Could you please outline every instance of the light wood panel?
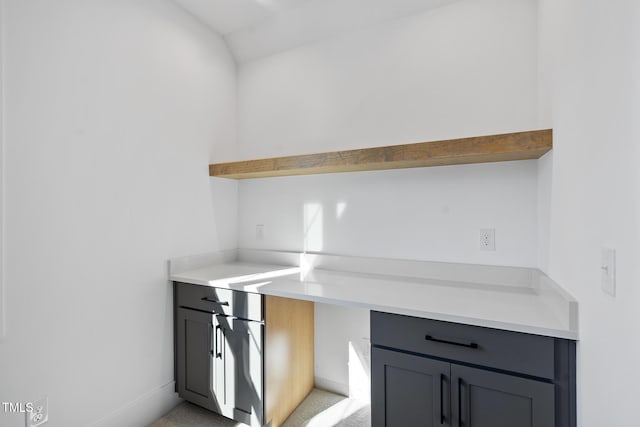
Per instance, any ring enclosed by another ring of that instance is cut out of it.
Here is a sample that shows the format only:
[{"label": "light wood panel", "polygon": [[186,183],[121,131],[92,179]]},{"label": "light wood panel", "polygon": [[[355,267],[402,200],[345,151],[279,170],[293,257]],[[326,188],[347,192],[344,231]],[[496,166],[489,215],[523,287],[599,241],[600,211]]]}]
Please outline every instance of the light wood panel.
[{"label": "light wood panel", "polygon": [[264,348],[265,398],[265,421],[271,421],[271,427],[279,427],[311,391],[314,385],[314,306],[313,302],[271,296],[265,296],[265,344]]},{"label": "light wood panel", "polygon": [[213,164],[209,164],[209,175],[213,176],[238,179],[360,171],[407,168],[518,160],[537,159],[552,148],[552,129],[541,130],[418,143],[312,154],[252,160]]}]

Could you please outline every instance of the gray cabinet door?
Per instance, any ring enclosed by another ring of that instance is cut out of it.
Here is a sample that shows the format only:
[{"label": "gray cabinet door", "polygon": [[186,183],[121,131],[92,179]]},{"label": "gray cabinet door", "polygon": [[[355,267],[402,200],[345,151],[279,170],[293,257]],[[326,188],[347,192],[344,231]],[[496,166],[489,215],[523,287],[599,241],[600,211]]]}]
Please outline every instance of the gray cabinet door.
[{"label": "gray cabinet door", "polygon": [[176,354],[177,376],[176,380],[180,396],[194,403],[212,410],[218,410],[214,397],[212,376],[213,366],[213,343],[212,339],[213,329],[213,315],[211,314],[182,308],[178,308],[176,320]]},{"label": "gray cabinet door", "polygon": [[427,427],[438,426],[443,427],[450,426],[450,364],[445,362],[384,349],[372,347],[372,427],[422,426]]},{"label": "gray cabinet door", "polygon": [[262,355],[264,327],[260,322],[241,319],[220,315],[216,315],[213,322],[214,334],[214,353],[213,390],[219,408],[218,412],[227,417],[252,426],[261,426],[263,421],[263,382]]},{"label": "gray cabinet door", "polygon": [[492,371],[451,364],[453,427],[554,427],[554,384],[498,373]]}]

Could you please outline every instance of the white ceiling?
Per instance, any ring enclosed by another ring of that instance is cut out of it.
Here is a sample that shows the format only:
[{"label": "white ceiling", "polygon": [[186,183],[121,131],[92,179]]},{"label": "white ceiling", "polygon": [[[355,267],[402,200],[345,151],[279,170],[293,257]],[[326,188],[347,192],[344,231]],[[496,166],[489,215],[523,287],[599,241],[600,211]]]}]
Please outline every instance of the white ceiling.
[{"label": "white ceiling", "polygon": [[438,7],[459,0],[176,0],[174,1],[224,37],[232,53],[239,62],[250,60],[316,41],[331,37],[369,25],[376,24]]}]

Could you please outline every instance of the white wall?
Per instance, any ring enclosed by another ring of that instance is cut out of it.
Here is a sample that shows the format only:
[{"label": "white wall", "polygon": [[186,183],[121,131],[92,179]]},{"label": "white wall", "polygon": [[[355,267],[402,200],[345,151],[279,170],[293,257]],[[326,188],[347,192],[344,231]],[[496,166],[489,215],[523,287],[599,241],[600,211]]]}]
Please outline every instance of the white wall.
[{"label": "white wall", "polygon": [[[8,0],[4,2],[6,129],[6,337],[0,343],[0,401],[26,402],[49,396],[50,426],[144,426],[173,403],[172,300],[166,262],[171,257],[236,247],[235,232],[217,227],[219,217],[235,217],[232,195],[229,209],[214,196],[235,193],[235,183],[210,183],[206,169],[209,158],[233,158],[235,83],[235,65],[221,40],[167,0],[59,0]],[[0,426],[23,426],[25,417],[0,413]]]},{"label": "white wall", "polygon": [[[552,156],[545,156],[540,166],[545,176],[541,179],[542,233],[549,236],[541,247],[541,268],[578,298],[580,306],[580,339],[578,347],[578,377],[579,427],[637,426],[637,385],[640,380],[640,342],[637,338],[640,321],[640,185],[640,34],[640,4],[634,0],[599,2],[540,0],[541,116],[544,126],[554,126],[554,147]],[[613,298],[600,290],[601,249],[604,245],[617,250],[617,295]]]},{"label": "white wall", "polygon": [[[537,195],[536,164],[533,160],[501,163],[358,173],[301,176],[241,181],[239,188],[240,247],[319,252],[348,255],[484,264],[526,266],[535,267],[537,254]],[[496,232],[496,252],[479,251],[479,232],[480,228],[494,228]],[[263,225],[263,239],[257,240],[256,224]]]},{"label": "white wall", "polygon": [[240,157],[245,158],[262,157],[406,143],[532,129],[537,125],[537,37],[536,2],[532,0],[467,0],[328,40],[242,64],[239,68],[238,107]]},{"label": "white wall", "polygon": [[4,141],[5,137],[4,126],[5,117],[4,74],[5,74],[4,67],[5,62],[4,55],[4,33],[1,29],[5,27],[4,20],[4,5],[3,0],[0,0],[0,340],[5,336],[6,312],[5,305],[6,300],[5,295],[4,278],[5,270],[4,266],[5,242],[4,198],[5,193],[4,182],[5,169],[4,156]]},{"label": "white wall", "polygon": [[[221,13],[209,13],[205,16],[214,28],[219,28],[233,55],[240,62],[251,60],[270,55],[303,45],[308,44],[373,25],[438,7],[457,0],[310,0],[294,1],[253,2],[233,2],[234,5],[261,8],[262,19],[254,15],[253,25],[239,25],[231,19],[221,23]],[[191,6],[201,0],[178,0],[182,4],[187,3]],[[244,17],[252,17],[248,12]]]},{"label": "white wall", "polygon": [[[482,0],[462,1],[430,11],[241,64],[238,76],[238,141],[241,159],[335,150],[534,129],[538,127],[537,3],[532,0]],[[242,181],[239,186],[239,243],[241,247],[316,251],[356,255],[504,265],[531,266],[537,265],[537,167],[534,161],[268,179]],[[356,342],[363,338],[355,333],[338,340],[323,331],[339,330],[345,322],[360,322],[353,330],[362,330],[367,314],[345,315],[322,308],[316,310],[318,376],[327,383],[345,381],[348,366],[322,360],[323,353],[348,355],[348,340]],[[496,228],[497,252],[479,252],[478,244],[479,228]],[[256,224],[264,224],[264,240],[256,240]]]}]

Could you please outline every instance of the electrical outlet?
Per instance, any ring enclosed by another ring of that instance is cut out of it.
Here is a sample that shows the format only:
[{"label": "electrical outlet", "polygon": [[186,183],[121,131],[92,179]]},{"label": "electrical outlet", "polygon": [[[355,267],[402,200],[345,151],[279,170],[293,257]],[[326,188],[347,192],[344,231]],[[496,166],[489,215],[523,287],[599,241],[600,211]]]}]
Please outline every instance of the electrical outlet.
[{"label": "electrical outlet", "polygon": [[482,251],[495,251],[495,229],[480,229],[479,239],[480,249]]},{"label": "electrical outlet", "polygon": [[257,224],[256,227],[256,240],[261,241],[264,239],[264,225],[262,224]]},{"label": "electrical outlet", "polygon": [[32,412],[26,412],[26,427],[36,427],[40,426],[44,424],[48,421],[48,398],[44,397],[32,403]]}]

